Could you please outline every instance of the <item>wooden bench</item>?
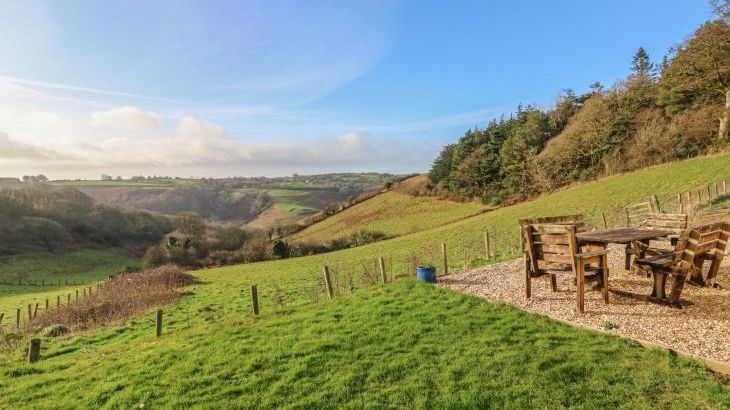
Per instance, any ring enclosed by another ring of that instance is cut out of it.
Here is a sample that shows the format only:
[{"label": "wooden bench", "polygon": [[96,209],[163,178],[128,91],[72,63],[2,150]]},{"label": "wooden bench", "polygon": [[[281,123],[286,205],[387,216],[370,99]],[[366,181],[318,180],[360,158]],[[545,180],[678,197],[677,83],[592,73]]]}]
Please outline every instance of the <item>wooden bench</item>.
[{"label": "wooden bench", "polygon": [[525,298],[531,298],[531,279],[546,275],[550,276],[552,292],[557,291],[556,274],[570,274],[575,278],[577,287],[577,309],[580,313],[584,313],[585,281],[590,280],[596,280],[602,283],[603,301],[608,304],[608,264],[607,258],[608,250],[603,250],[581,253],[576,237],[577,226],[568,224],[526,224],[521,227],[524,249],[525,277]]},{"label": "wooden bench", "polygon": [[[688,214],[669,214],[665,213],[649,212],[645,216],[642,227],[649,229],[658,229],[674,231],[674,234],[669,236],[667,240],[671,241],[671,245],[675,245],[680,233],[688,228]],[[654,254],[663,253],[663,249],[656,250],[650,248],[648,243],[638,243],[633,245],[627,244],[625,252],[625,267],[627,271],[632,269],[631,256],[637,256],[641,258],[646,254]]]},{"label": "wooden bench", "polygon": [[[692,270],[695,256],[699,241],[700,235],[697,230],[685,230],[681,232],[674,249],[660,254],[653,255],[646,258],[637,259],[636,263],[640,266],[650,271],[654,277],[654,284],[650,299],[658,303],[666,303],[672,307],[681,308],[680,297],[687,276]],[[668,276],[672,276],[673,280],[669,298],[666,294],[666,283]]]},{"label": "wooden bench", "polygon": [[[705,225],[693,228],[699,233],[698,244],[693,264],[693,269],[690,282],[697,285],[711,287],[718,273],[720,265],[724,257],[728,242],[730,239],[730,222],[720,222]],[[702,269],[705,261],[712,261],[706,279],[703,279]]]}]

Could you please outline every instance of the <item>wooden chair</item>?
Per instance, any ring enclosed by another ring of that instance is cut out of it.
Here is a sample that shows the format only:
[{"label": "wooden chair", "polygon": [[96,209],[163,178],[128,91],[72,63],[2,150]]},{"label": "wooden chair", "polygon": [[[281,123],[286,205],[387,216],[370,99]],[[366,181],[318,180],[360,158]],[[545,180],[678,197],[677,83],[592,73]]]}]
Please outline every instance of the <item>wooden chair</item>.
[{"label": "wooden chair", "polygon": [[[669,236],[666,240],[670,240],[672,245],[675,245],[679,237],[680,233],[688,228],[688,214],[668,214],[664,213],[650,212],[645,215],[643,227],[647,228],[669,230],[674,231],[674,234]],[[650,248],[648,243],[638,243],[634,246],[627,244],[625,252],[625,266],[626,270],[632,270],[631,257],[636,256],[643,258],[645,254],[660,254],[666,252],[665,248],[657,250]]]},{"label": "wooden chair", "polygon": [[[552,291],[557,291],[556,274],[571,274],[576,280],[577,288],[577,309],[580,313],[584,313],[584,304],[585,282],[589,280],[596,280],[603,283],[602,289],[604,302],[608,304],[608,269],[607,258],[608,250],[604,250],[581,253],[576,238],[577,226],[568,224],[528,224],[521,227],[523,241],[525,248],[524,254],[526,287],[525,292],[526,298],[531,298],[531,279],[546,275],[550,276]],[[594,263],[598,266],[589,266]]]},{"label": "wooden chair", "polygon": [[[692,271],[695,254],[699,240],[700,235],[697,230],[685,230],[681,234],[673,250],[646,258],[636,260],[637,264],[651,271],[654,278],[654,283],[652,293],[650,298],[658,303],[666,303],[672,307],[681,308],[680,297],[687,275]],[[666,295],[666,283],[668,276],[672,276],[673,280],[669,298]]]},{"label": "wooden chair", "polygon": [[571,215],[549,216],[544,217],[528,218],[519,220],[521,249],[524,254],[525,248],[525,244],[521,232],[523,227],[532,224],[566,224],[575,225],[577,229],[577,232],[582,232],[585,228],[585,218],[583,214],[575,214]]},{"label": "wooden chair", "polygon": [[[697,285],[712,287],[725,253],[730,236],[730,222],[720,222],[705,225],[693,228],[699,232],[698,243],[693,264],[693,270],[690,278],[690,282]],[[702,271],[705,261],[711,261],[706,280],[702,276]]]}]

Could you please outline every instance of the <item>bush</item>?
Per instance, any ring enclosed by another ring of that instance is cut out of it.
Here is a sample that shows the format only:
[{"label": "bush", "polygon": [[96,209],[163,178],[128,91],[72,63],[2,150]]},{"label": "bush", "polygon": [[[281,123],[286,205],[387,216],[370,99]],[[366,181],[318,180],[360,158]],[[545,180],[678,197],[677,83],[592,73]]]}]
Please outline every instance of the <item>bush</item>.
[{"label": "bush", "polygon": [[145,254],[143,261],[143,265],[144,269],[150,269],[166,264],[170,262],[169,257],[167,251],[160,246],[156,245],[149,248]]},{"label": "bush", "polygon": [[242,251],[243,257],[246,262],[258,262],[272,259],[273,253],[268,238],[264,235],[257,235],[247,240],[242,247]]},{"label": "bush", "polygon": [[86,298],[76,303],[57,308],[37,317],[30,322],[31,328],[36,331],[52,328],[59,329],[59,326],[65,326],[66,330],[74,328],[84,330],[113,323],[133,316],[150,308],[162,305],[179,299],[181,295],[176,288],[194,283],[194,278],[175,265],[166,265],[154,269],[122,275],[112,279]]}]

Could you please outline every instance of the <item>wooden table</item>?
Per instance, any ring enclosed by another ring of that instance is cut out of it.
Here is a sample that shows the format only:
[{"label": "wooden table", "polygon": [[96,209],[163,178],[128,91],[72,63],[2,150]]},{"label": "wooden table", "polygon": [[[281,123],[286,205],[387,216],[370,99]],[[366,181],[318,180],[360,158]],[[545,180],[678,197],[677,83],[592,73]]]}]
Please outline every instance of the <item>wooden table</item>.
[{"label": "wooden table", "polygon": [[[595,247],[603,249],[610,243],[626,244],[627,248],[633,247],[635,259],[640,259],[645,257],[644,249],[648,248],[649,240],[667,237],[676,233],[672,230],[641,228],[623,227],[577,233],[576,237],[579,241],[588,246],[589,250]],[[633,270],[633,266],[629,266],[629,260],[630,256],[627,251],[626,270]],[[639,242],[643,245],[639,247]]]},{"label": "wooden table", "polygon": [[634,242],[642,242],[646,243],[650,240],[669,236],[674,234],[674,231],[657,229],[633,228],[628,227],[624,228],[615,228],[577,233],[576,237],[579,241],[589,244],[597,244],[605,246],[610,243],[626,244],[630,244]]},{"label": "wooden table", "polygon": [[[581,244],[588,246],[589,250],[596,247],[605,249],[609,243],[614,243],[632,245],[635,253],[635,260],[645,258],[645,250],[648,246],[650,240],[667,237],[675,233],[675,231],[658,229],[638,228],[625,227],[623,228],[615,228],[577,233],[576,237]],[[652,291],[652,295],[663,293],[664,289],[657,289],[656,285]],[[639,246],[638,243],[642,243],[645,246]]]}]

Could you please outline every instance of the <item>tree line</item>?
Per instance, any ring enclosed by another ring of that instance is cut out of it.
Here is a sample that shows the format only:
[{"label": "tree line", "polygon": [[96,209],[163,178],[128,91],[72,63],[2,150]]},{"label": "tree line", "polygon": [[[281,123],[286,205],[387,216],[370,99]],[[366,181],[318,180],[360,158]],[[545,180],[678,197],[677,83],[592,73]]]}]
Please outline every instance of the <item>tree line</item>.
[{"label": "tree line", "polygon": [[145,211],[129,210],[95,203],[91,198],[75,188],[65,187],[57,187],[46,184],[31,184],[16,188],[0,188],[0,254],[13,254],[37,251],[59,251],[70,247],[83,246],[118,247],[140,254],[150,245],[172,230],[172,225],[168,218]]},{"label": "tree line", "polygon": [[588,92],[579,95],[569,89],[562,92],[553,107],[542,109],[532,105],[519,105],[514,114],[490,121],[486,127],[470,129],[456,142],[444,147],[432,165],[429,175],[435,193],[456,198],[481,200],[486,203],[500,203],[522,199],[558,188],[572,182],[633,170],[657,164],[724,150],[728,147],[728,122],[730,118],[730,31],[727,1],[713,3],[718,18],[705,23],[683,42],[675,47],[658,63],[652,61],[646,50],[640,47],[631,60],[631,75],[606,89],[599,83],[592,84]]}]

